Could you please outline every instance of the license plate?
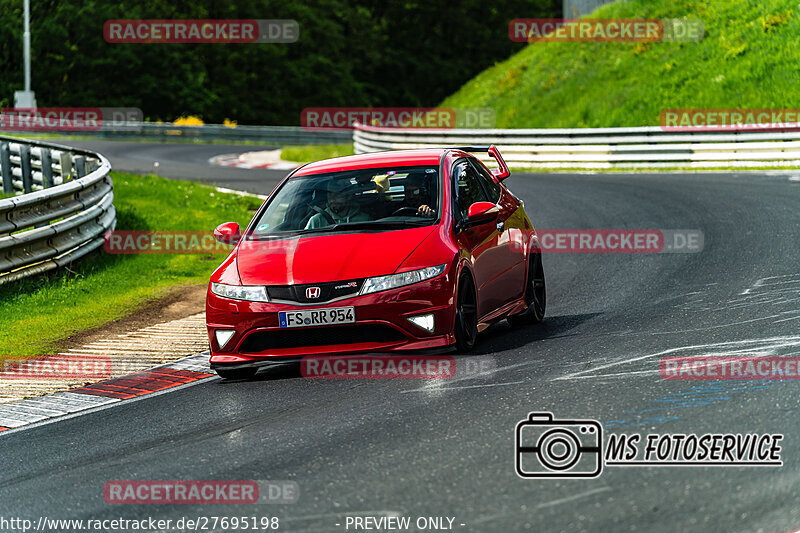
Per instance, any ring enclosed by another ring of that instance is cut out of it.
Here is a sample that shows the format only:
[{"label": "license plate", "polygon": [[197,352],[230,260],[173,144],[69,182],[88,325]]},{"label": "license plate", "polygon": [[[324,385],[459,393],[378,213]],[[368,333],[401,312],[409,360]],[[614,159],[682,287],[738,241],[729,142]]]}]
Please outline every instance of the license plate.
[{"label": "license plate", "polygon": [[299,311],[287,311],[279,312],[279,323],[281,328],[302,327],[325,325],[355,323],[355,314],[354,307],[342,307],[340,308],[312,309]]}]

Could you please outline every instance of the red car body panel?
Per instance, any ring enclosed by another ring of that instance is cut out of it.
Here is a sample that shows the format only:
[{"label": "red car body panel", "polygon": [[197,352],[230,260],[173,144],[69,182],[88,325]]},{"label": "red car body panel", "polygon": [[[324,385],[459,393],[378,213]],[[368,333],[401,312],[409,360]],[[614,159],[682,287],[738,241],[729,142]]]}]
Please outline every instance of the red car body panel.
[{"label": "red car body panel", "polygon": [[[390,290],[314,304],[302,304],[282,301],[254,302],[223,298],[208,290],[206,311],[212,366],[234,366],[312,354],[375,351],[387,352],[447,348],[454,344],[455,302],[459,277],[465,269],[474,278],[478,305],[479,329],[526,308],[524,294],[529,252],[537,244],[535,231],[520,202],[503,185],[496,220],[456,232],[453,205],[451,172],[456,161],[466,158],[483,165],[472,156],[457,149],[425,149],[362,154],[317,162],[302,167],[285,178],[356,169],[427,165],[441,167],[442,204],[440,221],[430,226],[389,231],[302,235],[282,240],[257,241],[243,240],[212,275],[211,282],[238,285],[288,286],[361,279],[446,264],[445,272],[432,279]],[[338,326],[299,328],[308,337],[330,335],[330,344],[323,340],[312,346],[295,345],[253,350],[252,340],[287,334],[278,321],[278,312],[347,306],[356,307],[356,326],[379,327],[392,334],[378,340],[351,338],[344,342],[334,342]],[[428,313],[435,316],[435,330],[428,332],[405,319],[409,316]],[[218,346],[214,334],[215,329],[228,329],[236,331],[223,348]]]}]

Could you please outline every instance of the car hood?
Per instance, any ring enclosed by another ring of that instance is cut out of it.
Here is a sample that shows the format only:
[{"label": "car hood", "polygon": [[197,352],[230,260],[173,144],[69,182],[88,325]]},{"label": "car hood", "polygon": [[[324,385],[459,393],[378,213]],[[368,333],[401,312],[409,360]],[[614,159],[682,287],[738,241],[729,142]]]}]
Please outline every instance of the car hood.
[{"label": "car hood", "polygon": [[298,237],[284,240],[245,241],[240,244],[237,254],[238,271],[243,285],[282,285],[316,283],[371,277],[393,273],[414,250],[437,226],[424,227],[381,232],[328,234]]}]

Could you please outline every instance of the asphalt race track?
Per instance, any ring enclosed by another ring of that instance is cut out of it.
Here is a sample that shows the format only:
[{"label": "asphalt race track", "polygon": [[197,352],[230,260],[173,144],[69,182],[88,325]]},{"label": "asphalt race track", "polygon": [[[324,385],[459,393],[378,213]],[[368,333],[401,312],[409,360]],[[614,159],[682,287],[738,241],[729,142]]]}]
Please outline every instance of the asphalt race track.
[{"label": "asphalt race track", "polygon": [[[183,516],[278,516],[285,531],[343,531],[347,515],[448,516],[456,531],[789,531],[800,527],[800,422],[800,382],[664,381],[657,371],[662,355],[742,354],[787,355],[800,353],[800,251],[800,185],[786,174],[549,175],[516,173],[507,183],[523,201],[537,228],[609,228],[698,229],[705,233],[705,250],[694,254],[548,254],[543,258],[549,292],[545,323],[513,329],[503,321],[483,334],[472,358],[492,358],[496,371],[444,380],[305,380],[294,365],[267,369],[250,382],[225,382],[217,378],[171,392],[0,436],[0,514],[31,518],[179,518]],[[596,479],[520,479],[514,469],[514,428],[530,411],[552,411],[558,419],[596,419],[614,433],[782,433],[782,467],[607,467]],[[184,505],[109,505],[103,500],[103,486],[108,480],[296,480],[300,489],[299,502],[289,505],[210,506]],[[275,184],[274,172],[241,170],[228,180],[229,169],[214,169],[218,184],[265,193]],[[181,173],[202,166],[188,163]]]},{"label": "asphalt race track", "polygon": [[[263,194],[268,194],[281,178],[286,175],[287,171],[263,169],[245,169],[212,165],[208,163],[209,158],[219,155],[253,151],[272,150],[278,148],[269,146],[213,144],[176,143],[70,140],[58,142],[72,146],[98,151],[109,159],[114,170],[122,172],[153,174],[179,179],[209,183],[223,184],[227,187]],[[158,169],[153,166],[155,162],[159,163]]]}]

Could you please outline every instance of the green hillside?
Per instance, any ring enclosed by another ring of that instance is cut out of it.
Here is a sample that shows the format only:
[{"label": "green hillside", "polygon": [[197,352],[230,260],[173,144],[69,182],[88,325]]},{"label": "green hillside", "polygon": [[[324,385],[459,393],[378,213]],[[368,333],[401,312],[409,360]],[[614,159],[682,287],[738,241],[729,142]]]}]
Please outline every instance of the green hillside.
[{"label": "green hillside", "polygon": [[800,8],[796,0],[629,0],[604,6],[592,14],[592,18],[700,18],[706,28],[702,42],[606,43],[583,42],[569,43],[532,43],[507,60],[483,72],[442,103],[448,107],[489,106],[497,111],[497,128],[569,127],[606,127],[658,125],[659,113],[666,108],[800,108]]}]

